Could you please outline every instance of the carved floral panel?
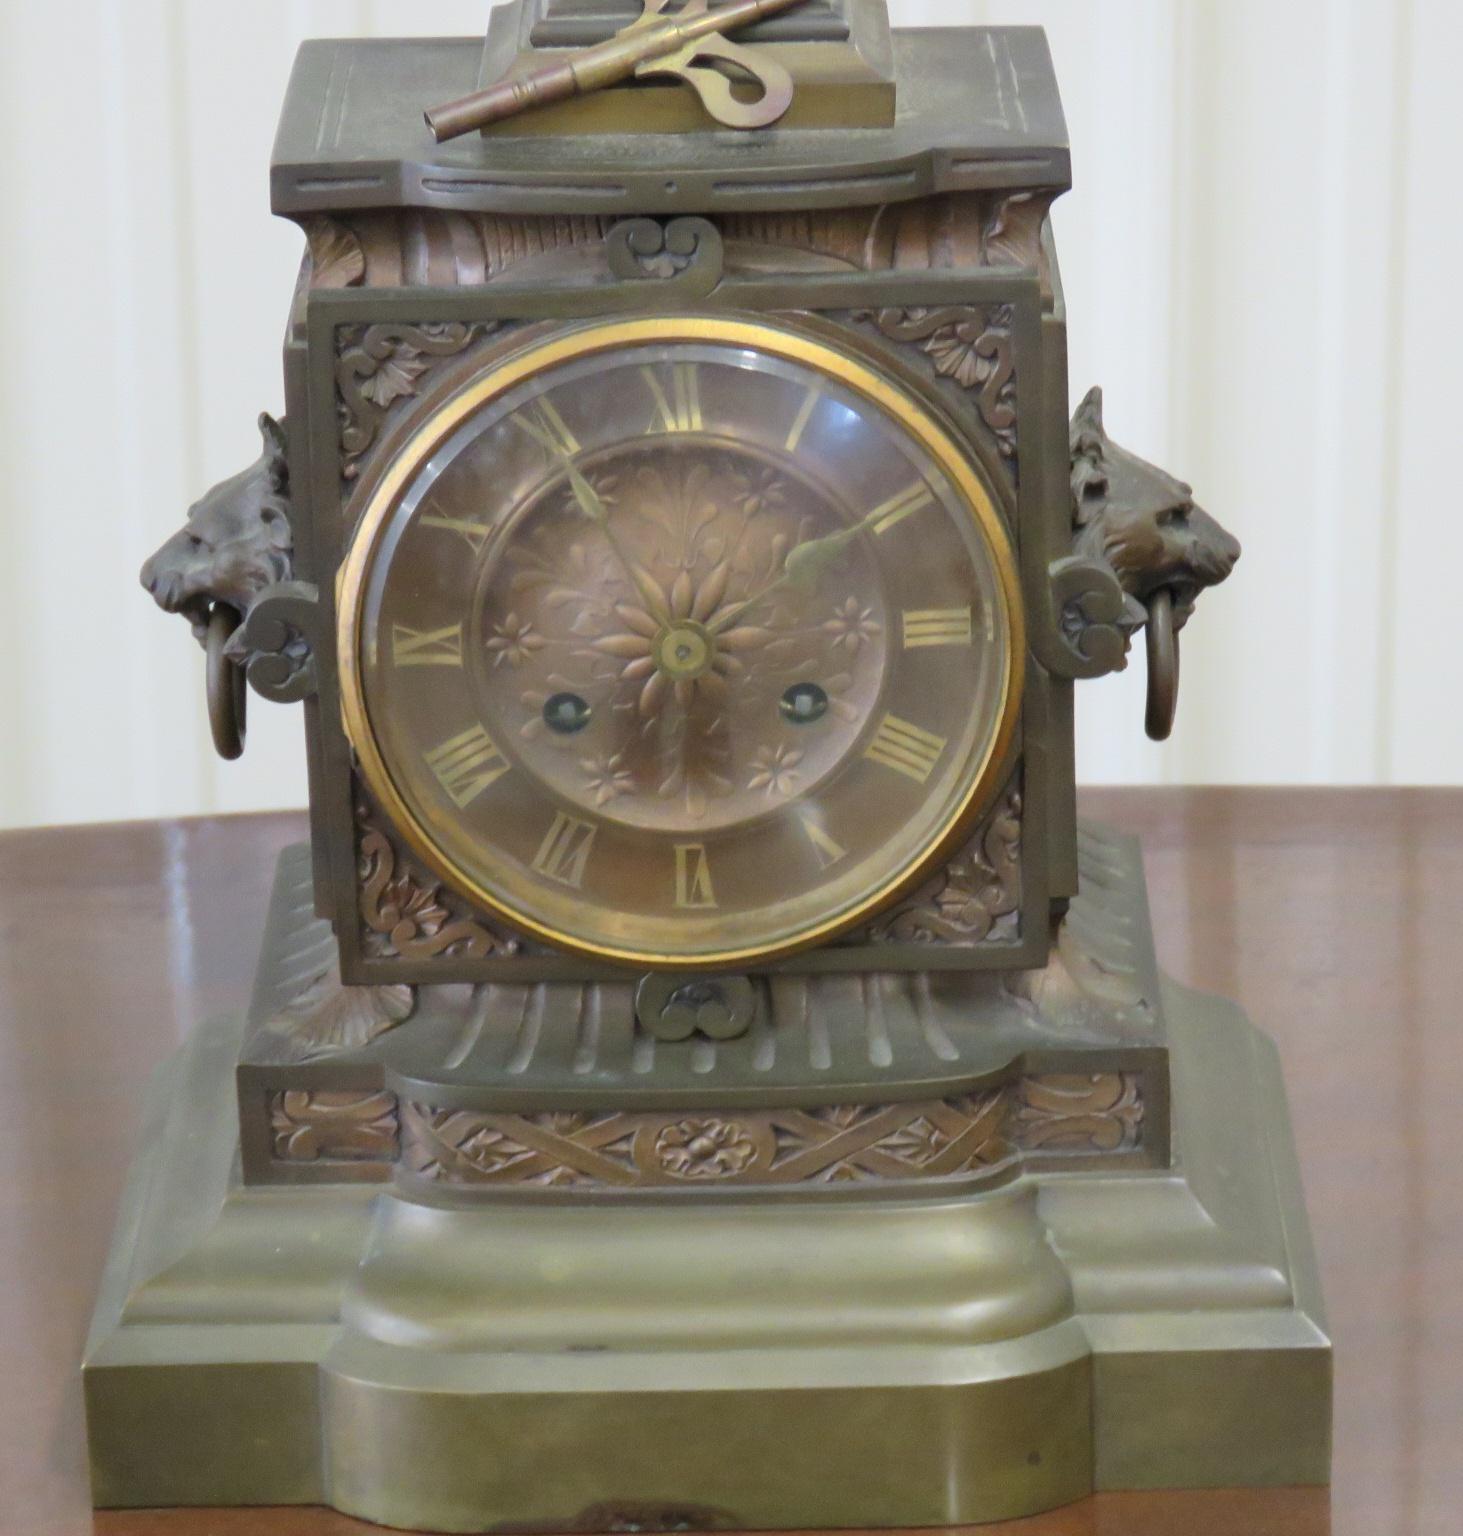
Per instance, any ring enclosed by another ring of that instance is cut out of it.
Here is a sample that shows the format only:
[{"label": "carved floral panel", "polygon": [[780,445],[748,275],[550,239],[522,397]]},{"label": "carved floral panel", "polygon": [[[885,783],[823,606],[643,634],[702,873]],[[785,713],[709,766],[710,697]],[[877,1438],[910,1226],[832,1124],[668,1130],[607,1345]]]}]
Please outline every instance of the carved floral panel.
[{"label": "carved floral panel", "polygon": [[1001,456],[1015,472],[1018,451],[1015,347],[1013,338],[1014,306],[1000,305],[886,308],[862,313],[854,317],[870,325],[885,338],[918,349],[937,378],[944,379],[971,394],[982,420],[993,436]]},{"label": "carved floral panel", "polygon": [[365,953],[371,958],[417,960],[441,957],[474,959],[518,954],[523,944],[518,936],[469,914],[465,906],[399,850],[368,807],[360,806],[357,811],[359,909]]},{"label": "carved floral panel", "polygon": [[1018,779],[1010,785],[973,839],[937,874],[870,924],[845,937],[844,943],[974,944],[1013,941],[1020,937],[1022,797]]},{"label": "carved floral panel", "polygon": [[269,1107],[273,1154],[277,1161],[294,1163],[394,1161],[397,1154],[398,1117],[396,1095],[384,1091],[288,1089],[271,1093]]},{"label": "carved floral panel", "polygon": [[518,1115],[438,1108],[414,1102],[403,1105],[402,1164],[407,1171],[428,1181],[469,1185],[514,1185],[553,1188],[827,1184],[911,1179],[980,1172],[1001,1165],[1008,1153],[1004,1130],[1008,1095],[1001,1089],[943,1100],[889,1105],[843,1105],[737,1111],[697,1110],[666,1113],[573,1111]]},{"label": "carved floral panel", "polygon": [[1088,1074],[1052,1074],[1024,1078],[1011,1129],[1017,1142],[1026,1151],[1069,1154],[1119,1153],[1137,1150],[1142,1144],[1144,1110],[1142,1075],[1125,1071]]}]

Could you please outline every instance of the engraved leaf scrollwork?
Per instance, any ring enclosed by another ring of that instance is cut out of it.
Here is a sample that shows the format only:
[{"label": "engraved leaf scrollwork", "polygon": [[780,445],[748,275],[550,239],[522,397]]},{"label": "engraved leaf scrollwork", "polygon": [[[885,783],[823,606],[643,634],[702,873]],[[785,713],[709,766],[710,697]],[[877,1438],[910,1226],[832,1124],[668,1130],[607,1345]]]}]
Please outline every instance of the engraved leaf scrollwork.
[{"label": "engraved leaf scrollwork", "polygon": [[1011,1090],[1000,1086],[944,1100],[891,1104],[846,1104],[739,1111],[732,1116],[710,1111],[497,1113],[408,1103],[403,1106],[403,1168],[417,1177],[446,1184],[597,1188],[733,1185],[823,1185],[856,1181],[887,1181],[975,1174],[1002,1167],[1011,1155],[1006,1130]]},{"label": "engraved leaf scrollwork", "polygon": [[1014,1121],[1015,1136],[1023,1149],[1065,1153],[1109,1153],[1135,1150],[1141,1143],[1144,1107],[1140,1074],[1108,1071],[1094,1074],[1049,1074],[1024,1079]]},{"label": "engraved leaf scrollwork", "polygon": [[342,328],[338,333],[339,358],[336,366],[342,478],[348,482],[358,478],[362,458],[373,446],[390,409],[400,401],[417,395],[422,378],[439,359],[459,354],[494,326],[446,322],[415,325],[390,323]]},{"label": "engraved leaf scrollwork", "polygon": [[398,1151],[398,1109],[396,1096],[386,1091],[284,1089],[270,1095],[270,1122],[274,1159],[290,1163],[394,1161]]},{"label": "engraved leaf scrollwork", "polygon": [[514,955],[522,947],[519,939],[476,920],[454,914],[439,884],[419,877],[409,868],[398,868],[398,855],[389,840],[380,830],[364,822],[359,847],[360,912],[367,929],[366,948],[373,957],[421,960],[439,957],[474,958]]},{"label": "engraved leaf scrollwork", "polygon": [[415,1115],[413,1125],[416,1141],[413,1171],[424,1177],[456,1182],[500,1175],[532,1156],[531,1149],[470,1111],[436,1112]]},{"label": "engraved leaf scrollwork", "polygon": [[620,221],[611,227],[606,237],[606,257],[613,275],[627,281],[655,281],[657,302],[673,291],[677,297],[701,298],[710,294],[721,281],[724,260],[722,237],[714,224],[701,217],[678,217],[663,224],[657,219],[642,217]]},{"label": "engraved leaf scrollwork", "polygon": [[976,943],[1015,936],[1021,898],[1021,793],[1014,787],[1005,794],[979,834],[933,878],[875,922],[853,936],[853,943]]},{"label": "engraved leaf scrollwork", "polygon": [[995,437],[1002,457],[1014,462],[1017,449],[1016,370],[1012,329],[1014,310],[1009,304],[980,308],[964,306],[885,308],[865,316],[889,340],[917,344],[930,360],[936,374],[974,393],[982,419]]},{"label": "engraved leaf scrollwork", "polygon": [[886,1181],[915,1177],[937,1177],[978,1172],[1004,1163],[1010,1153],[1004,1129],[1010,1096],[1004,1086],[945,1100],[899,1105],[834,1105],[784,1111],[772,1116],[778,1144],[775,1167],[783,1182],[806,1181],[821,1184]]},{"label": "engraved leaf scrollwork", "polygon": [[982,252],[987,264],[1043,268],[1045,264],[1042,248],[1042,230],[1052,202],[1052,194],[1048,192],[1021,191],[1001,198],[993,208],[982,230]]},{"label": "engraved leaf scrollwork", "polygon": [[408,1172],[430,1181],[454,1184],[509,1184],[554,1188],[586,1185],[619,1186],[636,1182],[629,1154],[636,1117],[618,1112],[548,1111],[518,1115],[451,1109],[410,1102],[404,1108],[403,1164]]}]

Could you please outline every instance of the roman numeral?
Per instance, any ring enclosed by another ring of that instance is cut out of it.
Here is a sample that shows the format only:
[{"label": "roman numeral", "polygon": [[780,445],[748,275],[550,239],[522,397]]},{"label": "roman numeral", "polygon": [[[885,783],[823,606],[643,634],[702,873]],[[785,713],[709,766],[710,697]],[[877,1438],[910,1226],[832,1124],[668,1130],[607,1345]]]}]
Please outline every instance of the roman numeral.
[{"label": "roman numeral", "polygon": [[700,402],[697,364],[679,363],[671,366],[671,392],[668,396],[655,370],[645,366],[640,371],[654,398],[655,417],[648,432],[661,431],[671,433],[700,431],[704,427]]},{"label": "roman numeral", "polygon": [[461,623],[430,631],[418,631],[398,623],[392,627],[392,660],[397,667],[434,665],[460,667],[463,663],[463,632]]},{"label": "roman numeral", "polygon": [[460,810],[464,808],[509,770],[511,766],[480,724],[475,725],[425,754],[425,760],[444,790]]},{"label": "roman numeral", "polygon": [[419,519],[422,526],[442,529],[459,534],[470,544],[475,551],[480,550],[488,535],[488,528],[484,524],[471,519],[453,517],[443,513],[423,513]]},{"label": "roman numeral", "polygon": [[675,907],[685,909],[712,909],[718,906],[713,892],[710,869],[705,846],[700,844],[676,844],[675,849]]},{"label": "roman numeral", "polygon": [[820,390],[814,388],[810,388],[801,404],[788,433],[785,443],[785,449],[790,453],[796,450],[813,412],[821,398]]},{"label": "roman numeral", "polygon": [[903,638],[905,649],[927,646],[970,645],[972,636],[972,620],[970,607],[954,609],[930,610],[907,610],[903,612]]},{"label": "roman numeral", "polygon": [[594,824],[578,820],[559,812],[555,817],[533,861],[533,868],[550,879],[574,888],[580,888],[597,829]]},{"label": "roman numeral", "polygon": [[809,815],[802,815],[798,819],[814,850],[820,869],[826,869],[845,857],[847,852],[828,834],[814,817]]},{"label": "roman numeral", "polygon": [[947,742],[945,738],[923,730],[891,714],[885,714],[864,754],[866,758],[891,768],[922,784],[926,782]]},{"label": "roman numeral", "polygon": [[580,451],[580,444],[548,396],[542,396],[509,418],[544,448],[554,458],[571,458]]},{"label": "roman numeral", "polygon": [[870,524],[875,533],[881,535],[912,514],[933,503],[935,494],[922,482],[916,482],[871,511],[865,521]]}]

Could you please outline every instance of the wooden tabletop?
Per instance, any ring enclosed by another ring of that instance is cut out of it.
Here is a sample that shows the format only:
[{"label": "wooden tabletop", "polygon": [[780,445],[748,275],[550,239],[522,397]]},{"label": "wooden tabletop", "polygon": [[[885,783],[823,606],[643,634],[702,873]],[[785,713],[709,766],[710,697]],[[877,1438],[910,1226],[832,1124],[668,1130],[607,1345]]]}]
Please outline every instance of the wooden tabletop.
[{"label": "wooden tabletop", "polygon": [[[1454,1536],[1463,1523],[1463,1181],[1455,1139],[1463,1097],[1463,791],[1195,790],[1093,791],[1084,811],[1143,834],[1162,963],[1180,980],[1237,998],[1281,1046],[1337,1355],[1335,1486],[1330,1490],[1104,1495],[1050,1516],[982,1530],[996,1536]],[[8,1536],[204,1536],[292,1536],[374,1529],[319,1510],[90,1513],[77,1365],[124,1175],[137,1136],[144,1080],[198,1017],[245,1002],[275,853],[305,832],[302,816],[269,816],[18,832],[0,836],[0,1103],[7,1162],[0,1198],[0,1526]]]}]

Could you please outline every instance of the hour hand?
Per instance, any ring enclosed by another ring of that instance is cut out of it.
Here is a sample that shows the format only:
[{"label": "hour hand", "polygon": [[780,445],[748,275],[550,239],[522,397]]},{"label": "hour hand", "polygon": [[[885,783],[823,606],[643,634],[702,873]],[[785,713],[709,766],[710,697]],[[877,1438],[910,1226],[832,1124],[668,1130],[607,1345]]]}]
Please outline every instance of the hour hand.
[{"label": "hour hand", "polygon": [[578,467],[572,454],[549,427],[524,413],[513,419],[546,450],[551,459],[561,464],[566,473],[574,499],[580,510],[603,534],[612,552],[647,610],[658,620],[664,621],[663,605],[654,584],[621,547],[610,524],[608,509],[591,482]]},{"label": "hour hand", "polygon": [[608,513],[603,501],[595,490],[592,484],[570,460],[566,459],[565,465],[574,497],[584,515],[601,527],[608,530]]},{"label": "hour hand", "polygon": [[547,426],[525,414],[514,417],[515,422],[546,450],[551,458],[561,463],[567,473],[574,497],[582,512],[602,528],[607,525],[607,509],[591,483],[578,468],[563,442]]}]

